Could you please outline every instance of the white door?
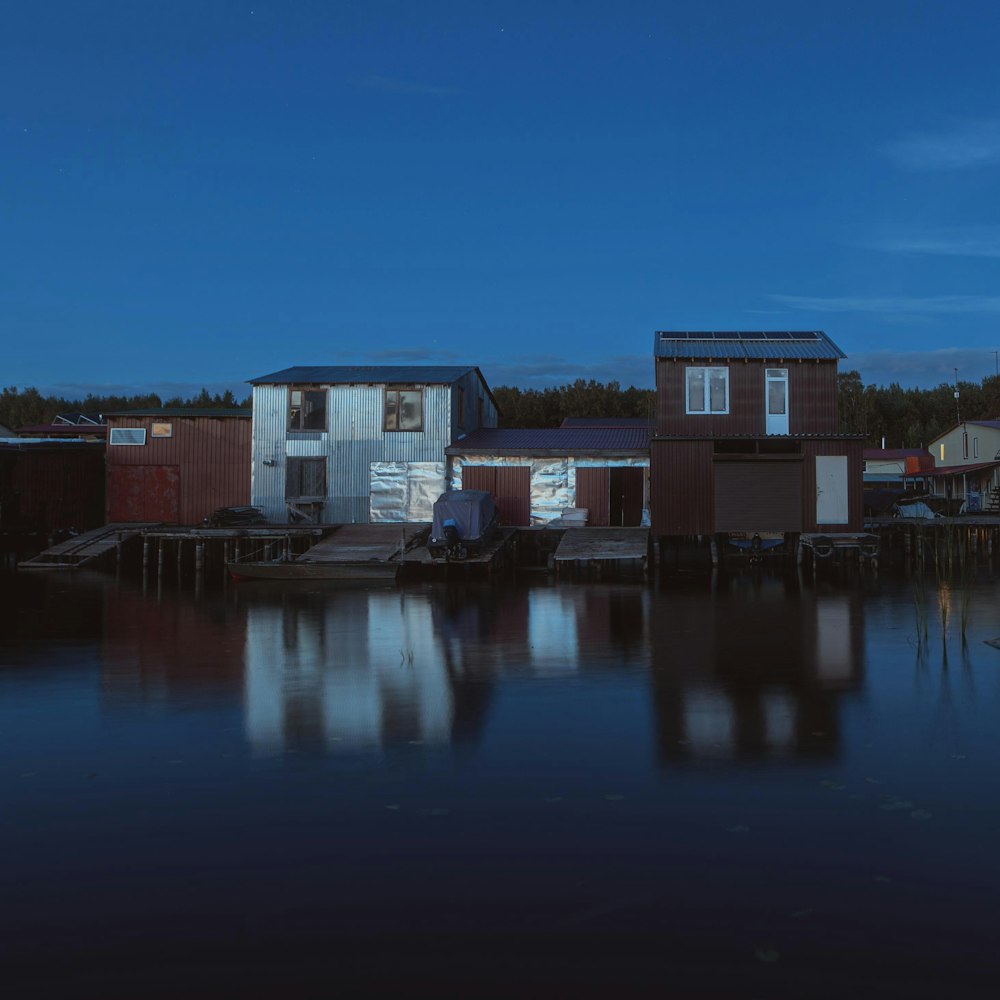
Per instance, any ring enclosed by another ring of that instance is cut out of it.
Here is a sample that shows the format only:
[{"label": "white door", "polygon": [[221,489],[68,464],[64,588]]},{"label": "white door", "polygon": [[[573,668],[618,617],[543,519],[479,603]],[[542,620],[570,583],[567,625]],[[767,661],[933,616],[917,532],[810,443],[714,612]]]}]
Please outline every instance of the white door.
[{"label": "white door", "polygon": [[816,461],[816,520],[818,525],[848,524],[849,519],[848,492],[848,465],[847,456],[817,456]]},{"label": "white door", "polygon": [[788,399],[788,369],[766,369],[766,434],[771,435],[789,435]]}]

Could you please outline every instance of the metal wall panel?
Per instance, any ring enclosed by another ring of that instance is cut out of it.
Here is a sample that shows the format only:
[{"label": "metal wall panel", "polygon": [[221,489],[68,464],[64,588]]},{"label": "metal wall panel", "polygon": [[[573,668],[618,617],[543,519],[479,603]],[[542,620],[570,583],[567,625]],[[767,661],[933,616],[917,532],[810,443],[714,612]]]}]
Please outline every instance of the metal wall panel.
[{"label": "metal wall panel", "polygon": [[588,524],[595,526],[608,526],[610,522],[610,473],[608,467],[602,468],[583,468],[577,470],[576,506],[588,509]]},{"label": "metal wall panel", "polygon": [[714,482],[715,532],[735,532],[774,531],[793,532],[802,530],[803,516],[803,463],[799,461],[727,461],[714,463]]},{"label": "metal wall panel", "polygon": [[713,446],[711,440],[682,441],[655,441],[651,442],[650,505],[653,530],[658,536],[710,534],[714,529],[713,506]]},{"label": "metal wall panel", "polygon": [[[791,435],[808,434],[836,434],[839,429],[837,398],[837,365],[831,362],[786,362],[782,365],[772,362],[740,361],[727,365],[722,361],[658,360],[657,365],[657,433],[663,435],[710,437],[737,435],[761,437],[766,435],[765,374],[766,367],[785,367],[789,375],[789,430]],[[729,367],[729,414],[685,414],[685,369],[692,365],[698,366]]]},{"label": "metal wall panel", "polygon": [[[176,467],[179,485],[174,486],[171,479],[149,478],[143,489],[153,492],[177,490],[177,498],[162,495],[162,511],[175,511],[173,520],[181,524],[196,525],[219,507],[242,505],[251,502],[251,422],[250,417],[108,416],[109,428],[136,427],[146,428],[146,444],[139,446],[107,446],[107,462],[109,470],[121,467]],[[152,437],[153,423],[171,424],[172,437]],[[116,508],[115,481],[109,478],[108,511]],[[157,509],[157,501],[154,496],[145,501],[150,510]],[[153,521],[167,518],[142,518]]]},{"label": "metal wall panel", "polygon": [[[284,468],[287,455],[327,457],[328,494],[322,520],[331,523],[369,522],[371,514],[371,468],[373,463],[440,463],[443,469],[444,450],[451,442],[451,387],[446,385],[423,386],[423,430],[419,432],[384,431],[385,384],[328,386],[326,432],[288,432],[287,427],[287,386],[261,385],[254,386],[254,455],[253,502],[263,507],[269,520],[281,523],[288,519],[284,498]],[[422,511],[423,500],[417,502]]]}]

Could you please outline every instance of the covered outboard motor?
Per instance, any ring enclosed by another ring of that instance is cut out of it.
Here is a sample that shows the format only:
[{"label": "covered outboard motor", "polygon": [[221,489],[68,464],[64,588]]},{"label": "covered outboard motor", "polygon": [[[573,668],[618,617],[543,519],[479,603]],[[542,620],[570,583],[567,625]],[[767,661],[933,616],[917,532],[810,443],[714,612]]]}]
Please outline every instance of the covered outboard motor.
[{"label": "covered outboard motor", "polygon": [[492,495],[487,491],[467,490],[444,492],[434,504],[432,529],[427,548],[434,558],[462,559],[469,555],[478,555],[489,541],[499,525],[499,513]]}]

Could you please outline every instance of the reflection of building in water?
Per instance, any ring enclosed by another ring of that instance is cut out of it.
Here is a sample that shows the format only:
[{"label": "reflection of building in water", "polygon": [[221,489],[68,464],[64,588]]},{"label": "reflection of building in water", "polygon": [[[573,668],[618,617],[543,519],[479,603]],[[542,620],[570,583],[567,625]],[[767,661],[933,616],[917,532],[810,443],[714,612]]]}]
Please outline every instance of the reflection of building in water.
[{"label": "reflection of building in water", "polygon": [[662,754],[667,760],[688,757],[776,757],[833,753],[839,741],[838,701],[841,693],[859,685],[863,671],[863,611],[860,594],[843,592],[827,595],[800,589],[796,579],[745,576],[721,578],[717,591],[679,591],[664,595],[663,612],[652,625],[655,665],[652,676]]}]

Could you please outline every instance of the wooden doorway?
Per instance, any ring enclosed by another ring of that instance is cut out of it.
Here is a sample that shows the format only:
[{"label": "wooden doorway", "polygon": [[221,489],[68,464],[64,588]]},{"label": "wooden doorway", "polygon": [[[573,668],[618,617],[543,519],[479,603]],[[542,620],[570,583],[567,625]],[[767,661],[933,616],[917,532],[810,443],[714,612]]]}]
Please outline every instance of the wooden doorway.
[{"label": "wooden doorway", "polygon": [[492,494],[499,510],[502,524],[510,526],[530,526],[530,466],[499,466],[467,465],[462,468],[462,489],[483,490]]},{"label": "wooden doorway", "polygon": [[578,467],[576,473],[577,495],[577,506],[588,509],[588,524],[595,526],[640,526],[644,501],[644,467]]}]

